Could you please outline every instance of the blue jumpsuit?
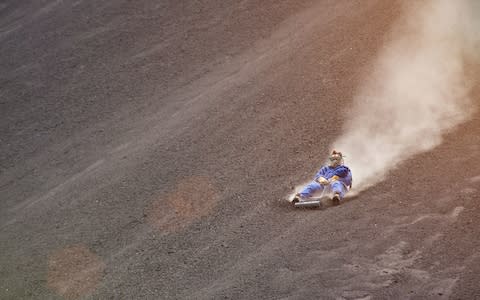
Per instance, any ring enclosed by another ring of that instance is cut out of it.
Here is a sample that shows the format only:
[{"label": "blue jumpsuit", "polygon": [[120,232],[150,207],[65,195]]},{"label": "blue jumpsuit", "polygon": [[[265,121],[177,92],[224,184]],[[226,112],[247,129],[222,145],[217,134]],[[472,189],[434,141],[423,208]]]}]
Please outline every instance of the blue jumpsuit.
[{"label": "blue jumpsuit", "polygon": [[337,176],[340,178],[338,180],[334,181],[328,185],[334,193],[338,193],[341,199],[343,199],[347,191],[347,187],[351,187],[352,183],[352,175],[350,169],[343,165],[335,167],[325,166],[320,169],[316,174],[313,181],[308,184],[300,193],[300,197],[305,198],[311,197],[314,193],[323,191],[325,186],[321,184],[316,181],[319,177],[323,177],[329,181],[333,176]]}]

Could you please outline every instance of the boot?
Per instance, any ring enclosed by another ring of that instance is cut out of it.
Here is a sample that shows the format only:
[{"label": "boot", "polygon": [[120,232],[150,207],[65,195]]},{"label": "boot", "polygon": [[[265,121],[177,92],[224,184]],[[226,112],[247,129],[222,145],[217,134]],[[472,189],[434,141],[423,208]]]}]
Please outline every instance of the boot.
[{"label": "boot", "polygon": [[340,195],[337,193],[333,195],[332,202],[335,207],[336,206],[340,204]]},{"label": "boot", "polygon": [[302,201],[302,199],[299,193],[298,193],[296,194],[295,195],[293,199],[292,202],[294,204],[298,202]]}]

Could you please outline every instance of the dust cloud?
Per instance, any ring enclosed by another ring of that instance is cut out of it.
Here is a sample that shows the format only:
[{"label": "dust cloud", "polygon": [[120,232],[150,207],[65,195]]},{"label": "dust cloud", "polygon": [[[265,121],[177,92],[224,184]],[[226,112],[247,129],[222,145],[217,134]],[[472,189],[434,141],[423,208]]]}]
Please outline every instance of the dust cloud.
[{"label": "dust cloud", "polygon": [[473,104],[469,97],[469,87],[473,84],[468,79],[468,64],[478,60],[479,23],[474,16],[479,7],[474,1],[462,0],[434,0],[418,2],[409,1],[403,18],[394,25],[374,65],[374,70],[359,89],[351,107],[347,113],[349,121],[345,125],[343,133],[330,147],[347,154],[346,163],[352,170],[354,181],[353,193],[357,193],[383,180],[389,171],[404,160],[416,154],[430,150],[441,143],[443,133],[468,119],[473,111]]}]

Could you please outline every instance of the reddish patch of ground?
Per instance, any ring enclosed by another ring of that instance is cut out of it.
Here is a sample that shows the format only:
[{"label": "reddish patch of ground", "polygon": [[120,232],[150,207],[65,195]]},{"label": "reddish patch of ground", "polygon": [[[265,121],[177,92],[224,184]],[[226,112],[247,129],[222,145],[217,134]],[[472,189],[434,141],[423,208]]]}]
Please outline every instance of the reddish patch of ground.
[{"label": "reddish patch of ground", "polygon": [[54,252],[49,256],[48,263],[48,269],[47,282],[48,286],[58,294],[68,299],[76,299],[89,294],[94,291],[102,279],[105,265],[99,257],[93,253],[85,245],[75,245],[58,250]]},{"label": "reddish patch of ground", "polygon": [[193,176],[180,181],[172,192],[152,202],[146,213],[148,222],[151,226],[161,231],[169,232],[178,230],[187,226],[196,220],[211,213],[218,201],[218,192],[209,178],[204,176]]}]

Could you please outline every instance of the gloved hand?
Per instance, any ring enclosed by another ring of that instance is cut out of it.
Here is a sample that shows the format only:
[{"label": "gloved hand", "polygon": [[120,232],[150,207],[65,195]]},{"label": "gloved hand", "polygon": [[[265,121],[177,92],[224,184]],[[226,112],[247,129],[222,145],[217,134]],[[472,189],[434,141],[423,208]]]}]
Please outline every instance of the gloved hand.
[{"label": "gloved hand", "polygon": [[318,177],[316,181],[321,184],[324,185],[328,185],[329,183],[329,182],[326,178],[322,177]]},{"label": "gloved hand", "polygon": [[340,177],[336,175],[334,175],[334,176],[330,178],[329,182],[333,182],[339,180]]}]

